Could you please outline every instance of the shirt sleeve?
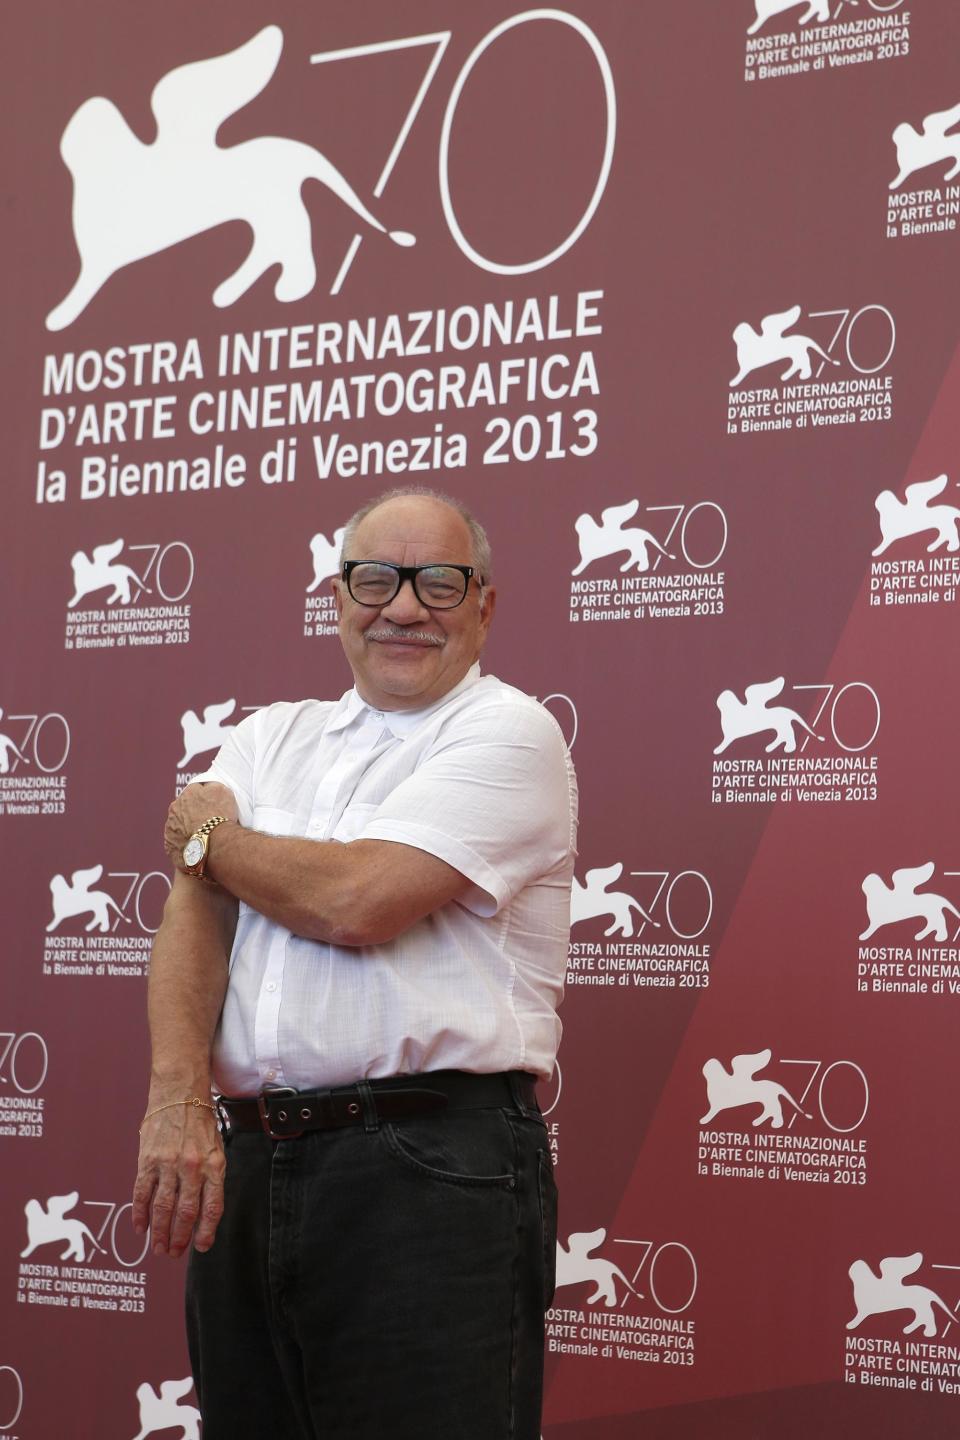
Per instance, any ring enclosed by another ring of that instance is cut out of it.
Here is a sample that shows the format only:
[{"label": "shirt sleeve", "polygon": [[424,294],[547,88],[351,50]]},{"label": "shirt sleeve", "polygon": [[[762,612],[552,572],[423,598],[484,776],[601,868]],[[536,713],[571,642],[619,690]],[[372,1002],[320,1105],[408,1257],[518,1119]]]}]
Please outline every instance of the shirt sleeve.
[{"label": "shirt sleeve", "polygon": [[196,782],[215,782],[227,786],[233,793],[237,802],[240,824],[249,828],[253,824],[254,804],[254,774],[257,744],[257,728],[259,712],[255,712],[242,720],[231,732],[207,770],[196,776]]},{"label": "shirt sleeve", "polygon": [[474,882],[461,903],[479,916],[492,916],[524,888],[565,863],[574,847],[575,783],[570,758],[558,726],[545,709],[532,702],[480,706],[458,718],[439,739],[411,777],[401,782],[370,818],[357,838],[389,840],[419,848],[445,861]]}]

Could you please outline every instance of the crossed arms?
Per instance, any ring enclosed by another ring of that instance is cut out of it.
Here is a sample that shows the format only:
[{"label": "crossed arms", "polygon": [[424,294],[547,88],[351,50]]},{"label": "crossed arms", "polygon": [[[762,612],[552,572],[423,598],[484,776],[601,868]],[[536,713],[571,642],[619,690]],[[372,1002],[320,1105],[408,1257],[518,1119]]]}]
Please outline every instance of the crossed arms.
[{"label": "crossed arms", "polygon": [[176,867],[188,836],[213,814],[229,818],[212,833],[207,869],[216,886],[177,871],[153,949],[148,992],[148,1014],[152,1046],[152,1070],[133,1201],[133,1223],[141,1234],[151,1225],[154,1253],[182,1256],[192,1237],[198,1251],[210,1249],[223,1209],[224,1152],[211,1110],[182,1103],[195,1096],[206,1102],[211,1092],[210,1056],[212,1041],[226,992],[229,961],[240,900],[297,935],[346,947],[382,943],[466,892],[471,882],[458,870],[425,851],[392,841],[360,840],[346,844],[265,835],[239,826],[233,793],[224,785],[189,785],[170,808],[163,838]]}]

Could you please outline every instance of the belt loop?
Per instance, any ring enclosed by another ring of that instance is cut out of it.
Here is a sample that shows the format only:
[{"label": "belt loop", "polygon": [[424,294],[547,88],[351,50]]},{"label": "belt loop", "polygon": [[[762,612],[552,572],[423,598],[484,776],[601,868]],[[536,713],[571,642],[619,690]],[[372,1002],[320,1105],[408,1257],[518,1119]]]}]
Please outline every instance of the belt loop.
[{"label": "belt loop", "polygon": [[528,1117],[531,1113],[523,1098],[520,1072],[510,1071],[507,1076],[511,1095],[515,1106],[522,1116]]},{"label": "belt loop", "polygon": [[365,1133],[375,1133],[380,1127],[380,1121],[373,1093],[370,1084],[365,1080],[358,1083],[357,1087],[360,1097],[363,1110]]}]

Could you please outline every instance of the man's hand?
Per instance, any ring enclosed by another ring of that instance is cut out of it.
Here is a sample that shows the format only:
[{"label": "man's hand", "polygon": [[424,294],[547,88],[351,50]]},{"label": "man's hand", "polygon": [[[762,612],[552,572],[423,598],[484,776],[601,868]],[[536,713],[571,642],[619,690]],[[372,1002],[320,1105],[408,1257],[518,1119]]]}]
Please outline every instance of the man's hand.
[{"label": "man's hand", "polygon": [[132,1222],[137,1233],[144,1234],[150,1225],[153,1252],[179,1258],[189,1246],[191,1236],[198,1252],[211,1248],[224,1206],[225,1155],[214,1115],[210,1110],[188,1104],[174,1104],[143,1122],[138,1169],[133,1195]]},{"label": "man's hand", "polygon": [[164,828],[164,845],[169,858],[177,868],[182,870],[182,851],[191,835],[207,820],[219,815],[235,822],[239,817],[237,804],[232,791],[225,786],[214,782],[199,782],[187,786],[169,808]]}]

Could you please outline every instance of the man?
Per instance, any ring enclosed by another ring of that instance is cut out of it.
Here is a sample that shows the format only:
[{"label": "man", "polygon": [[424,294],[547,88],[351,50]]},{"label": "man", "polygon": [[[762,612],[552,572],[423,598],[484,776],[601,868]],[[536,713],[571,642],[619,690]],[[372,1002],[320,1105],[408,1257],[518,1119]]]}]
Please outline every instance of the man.
[{"label": "man", "polygon": [[[575,849],[576,785],[566,746],[552,717],[530,698],[479,671],[477,663],[495,608],[485,533],[458,503],[426,491],[392,491],[362,509],[345,527],[342,574],[334,581],[342,644],[356,684],[338,703],[275,704],[240,723],[201,782],[188,787],[170,810],[164,839],[177,871],[152,958],[149,997],[153,1066],[134,1202],[135,1224],[152,1226],[154,1252],[180,1255],[194,1239],[188,1282],[188,1333],[206,1440],[539,1440],[544,1310],[552,1298],[556,1218],[552,1165],[532,1083],[554,1066]],[[209,1101],[212,1084],[228,1123],[225,1156]]]}]

